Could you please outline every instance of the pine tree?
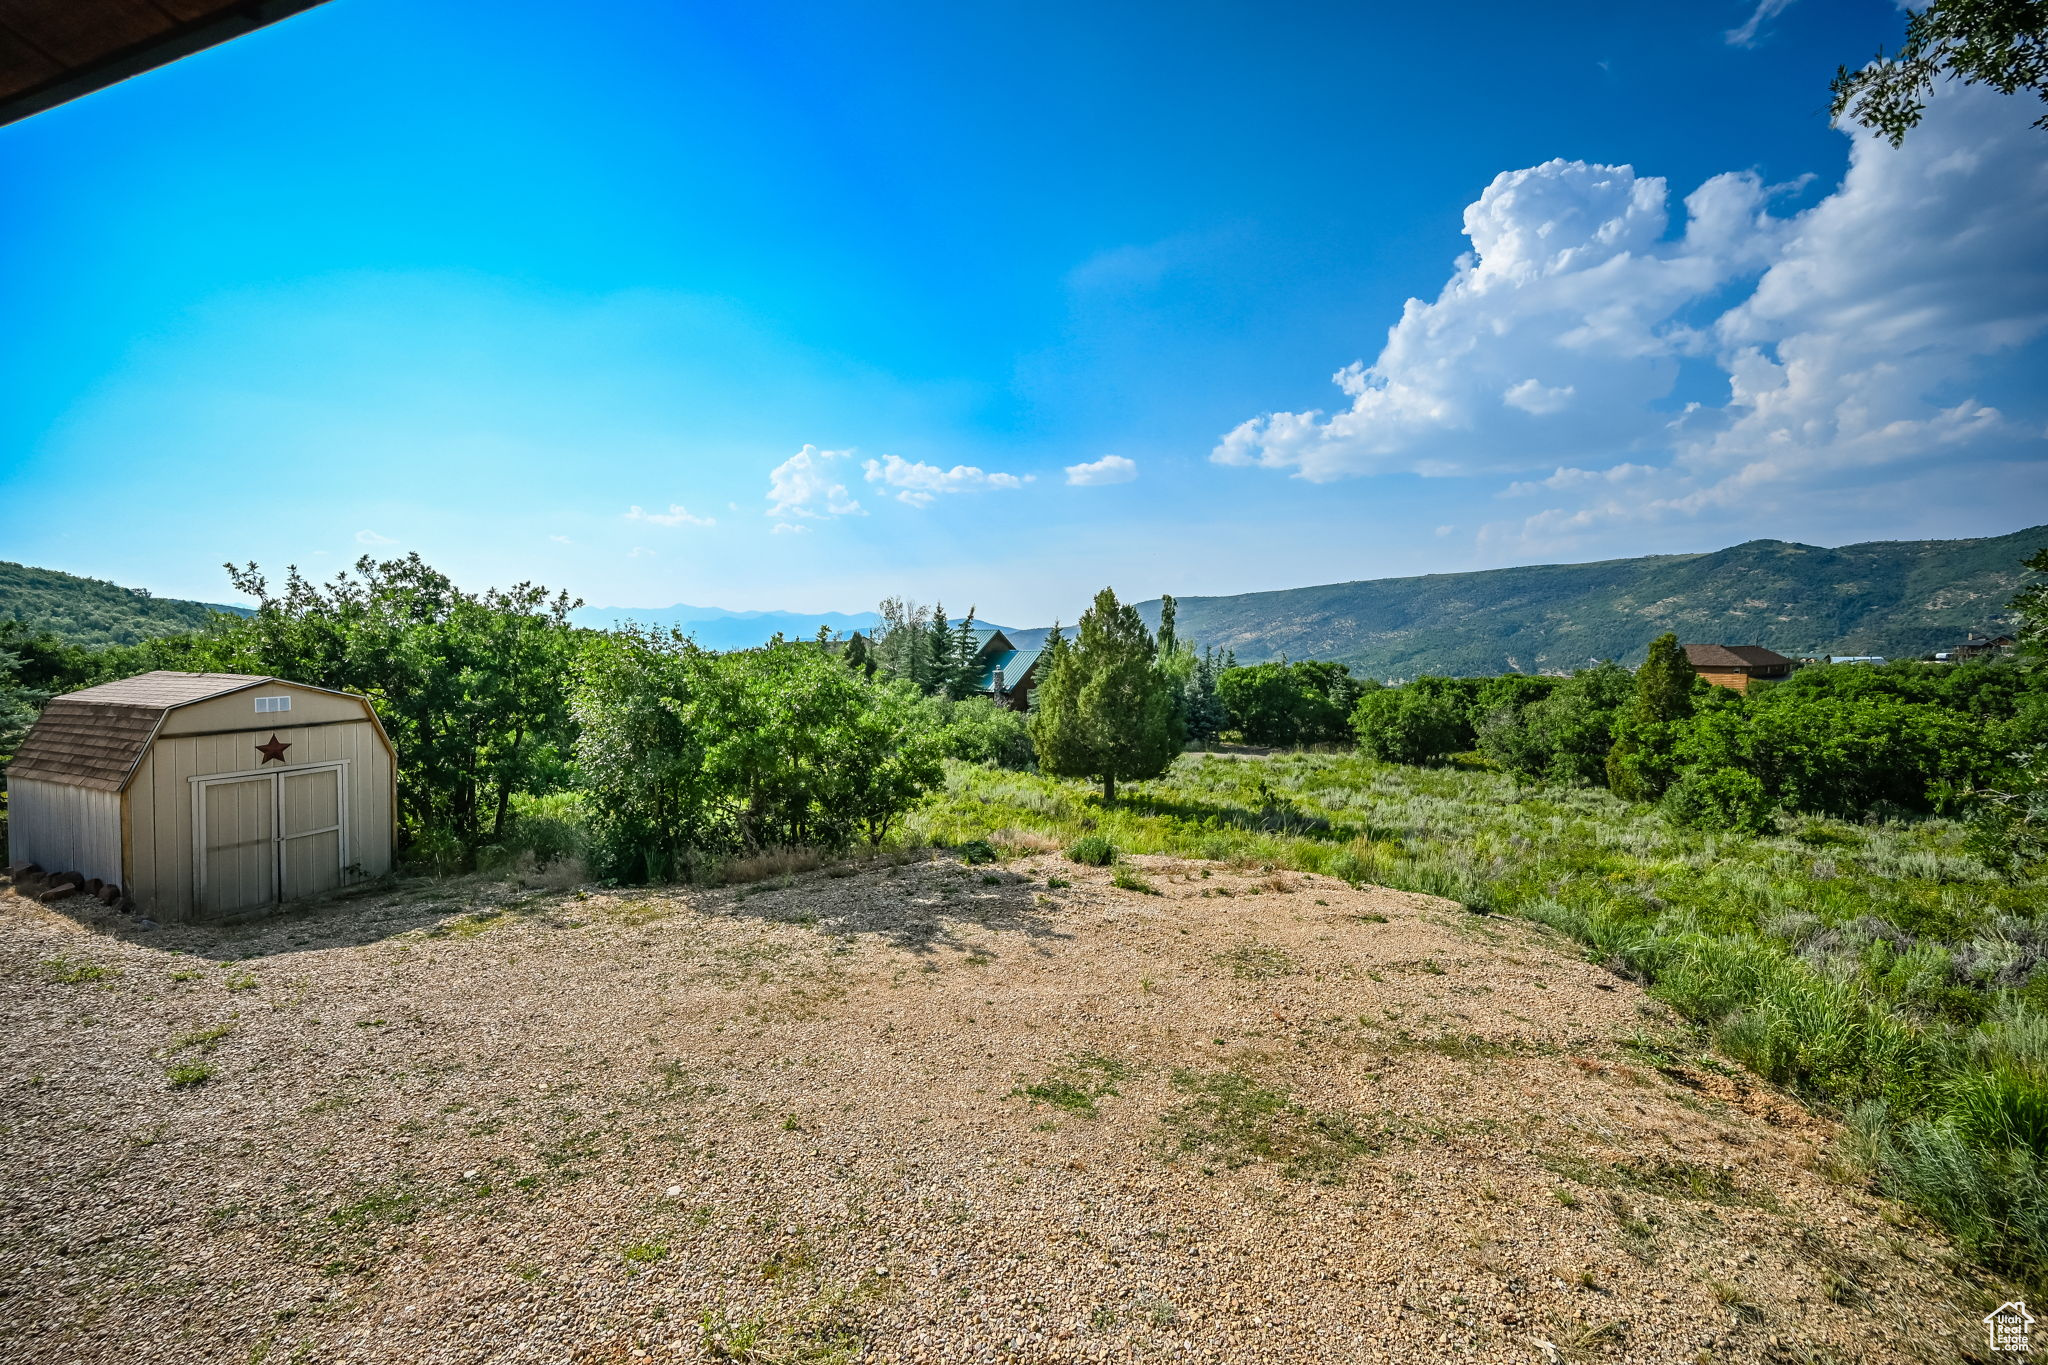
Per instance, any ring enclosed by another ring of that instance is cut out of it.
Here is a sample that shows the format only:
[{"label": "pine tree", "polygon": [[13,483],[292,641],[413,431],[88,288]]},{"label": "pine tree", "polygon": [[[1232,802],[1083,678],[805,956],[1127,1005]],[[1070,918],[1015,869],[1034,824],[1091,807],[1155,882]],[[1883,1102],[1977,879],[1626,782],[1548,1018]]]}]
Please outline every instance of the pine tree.
[{"label": "pine tree", "polygon": [[935,603],[926,629],[926,676],[919,681],[922,690],[929,694],[947,694],[957,671],[954,632],[942,605]]},{"label": "pine tree", "polygon": [[1646,659],[1635,674],[1635,696],[1615,721],[1615,740],[1605,763],[1609,787],[1626,800],[1655,801],[1677,776],[1673,753],[1676,725],[1693,715],[1695,675],[1675,634],[1668,631],[1651,642]]},{"label": "pine tree", "polygon": [[1159,666],[1157,641],[1133,607],[1121,603],[1106,587],[1083,616],[1071,646],[1054,633],[1040,666],[1047,674],[1035,694],[1030,724],[1041,770],[1056,775],[1100,780],[1105,801],[1114,801],[1117,782],[1160,776],[1183,747],[1175,684]]},{"label": "pine tree", "polygon": [[954,629],[951,646],[953,668],[947,682],[947,694],[955,700],[965,697],[973,691],[979,679],[979,673],[974,664],[979,651],[976,636],[976,610],[973,606]]}]

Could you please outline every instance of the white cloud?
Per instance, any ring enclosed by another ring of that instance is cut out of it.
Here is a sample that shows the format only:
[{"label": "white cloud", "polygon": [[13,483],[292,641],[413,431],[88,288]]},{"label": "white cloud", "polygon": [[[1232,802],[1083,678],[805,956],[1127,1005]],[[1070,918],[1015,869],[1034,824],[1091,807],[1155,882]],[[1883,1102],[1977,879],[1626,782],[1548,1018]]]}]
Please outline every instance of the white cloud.
[{"label": "white cloud", "polygon": [[716,524],[714,518],[692,514],[682,504],[671,504],[665,513],[649,513],[634,504],[625,515],[628,520],[639,521],[669,527],[686,525],[708,527]]},{"label": "white cloud", "polygon": [[564,535],[554,534],[549,536],[550,540],[556,543],[567,545],[572,545],[575,543],[571,538]]},{"label": "white cloud", "polygon": [[779,518],[827,519],[843,515],[865,515],[865,511],[837,477],[834,465],[852,454],[850,450],[823,450],[807,443],[800,451],[771,471],[766,515]]},{"label": "white cloud", "polygon": [[1571,384],[1549,389],[1533,378],[1510,387],[1503,395],[1503,401],[1533,415],[1549,415],[1564,411],[1576,390]]},{"label": "white cloud", "polygon": [[[1625,168],[1559,161],[1498,176],[1464,216],[1472,245],[1435,301],[1410,300],[1373,363],[1354,362],[1333,377],[1350,401],[1341,410],[1267,413],[1229,431],[1211,455],[1216,462],[1284,470],[1312,482],[1395,471],[1466,475],[1548,468],[1556,472],[1509,485],[1508,494],[1557,500],[1517,527],[1489,527],[1481,536],[1552,548],[1603,524],[1719,515],[1741,522],[1797,494],[1912,478],[1934,461],[2041,461],[2038,420],[2010,420],[1982,388],[2004,381],[2015,402],[2039,408],[2028,387],[1983,363],[2048,333],[2048,159],[2025,100],[1951,84],[1937,88],[1924,120],[1900,149],[1851,127],[1851,165],[1841,184],[1809,209],[1779,217],[1769,210],[1776,192],[1748,173],[1715,176],[1685,199],[1681,230],[1671,233],[1665,184]],[[1685,369],[1690,392],[1718,370],[1724,397],[1680,406],[1670,401]]]},{"label": "white cloud", "polygon": [[1121,455],[1108,454],[1095,461],[1077,464],[1065,467],[1066,481],[1069,485],[1084,486],[1096,486],[1128,482],[1137,479],[1137,466],[1135,461]]},{"label": "white cloud", "polygon": [[927,506],[936,496],[974,491],[1012,490],[1034,481],[1036,476],[1019,476],[1000,472],[990,473],[973,466],[957,465],[948,470],[924,463],[907,461],[896,455],[885,455],[882,461],[868,460],[863,465],[866,480],[894,490],[897,500],[913,506]]},{"label": "white cloud", "polygon": [[1727,43],[1734,46],[1749,47],[1755,44],[1763,25],[1789,7],[1793,0],[1758,0],[1756,7],[1748,19],[1739,27],[1726,31],[1724,38]]},{"label": "white cloud", "polygon": [[657,557],[657,552],[640,546],[635,546],[628,551],[628,558]]},{"label": "white cloud", "polygon": [[390,545],[398,543],[395,538],[388,537],[368,529],[357,531],[354,537],[357,543],[365,545]]},{"label": "white cloud", "polygon": [[772,529],[771,534],[810,534],[810,528],[800,524],[778,522]]}]

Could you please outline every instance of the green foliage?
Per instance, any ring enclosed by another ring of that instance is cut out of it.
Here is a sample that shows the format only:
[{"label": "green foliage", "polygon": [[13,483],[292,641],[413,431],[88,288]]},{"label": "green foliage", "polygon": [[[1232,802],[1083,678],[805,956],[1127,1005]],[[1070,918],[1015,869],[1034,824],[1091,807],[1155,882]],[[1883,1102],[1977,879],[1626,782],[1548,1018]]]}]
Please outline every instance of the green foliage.
[{"label": "green foliage", "polygon": [[1055,627],[1039,666],[1044,676],[1035,692],[1029,727],[1041,769],[1050,773],[1099,780],[1106,801],[1114,801],[1117,782],[1153,778],[1164,771],[1184,744],[1176,685],[1158,665],[1158,645],[1134,608],[1120,603],[1111,589],[1103,589],[1081,619],[1075,643],[1067,643]]},{"label": "green foliage", "polygon": [[399,754],[399,802],[403,824],[413,837],[441,830],[468,854],[501,838],[514,796],[565,786],[571,731],[565,682],[576,647],[567,613],[580,603],[531,584],[470,594],[415,556],[381,562],[367,557],[326,584],[315,584],[293,570],[276,593],[254,565],[228,569],[236,588],[260,602],[253,617],[196,641],[187,667],[226,672],[267,674],[370,697]]},{"label": "green foliage", "polygon": [[1696,677],[1675,634],[1669,631],[1652,641],[1644,663],[1636,670],[1636,698],[1614,719],[1614,742],[1605,761],[1607,784],[1626,800],[1656,801],[1676,779],[1679,765],[1676,750],[1682,724],[1694,714],[1696,699],[1709,685]]},{"label": "green foliage", "polygon": [[1458,707],[1453,701],[1407,687],[1369,690],[1358,700],[1350,718],[1360,750],[1387,761],[1421,764],[1437,762],[1458,749],[1463,729]]},{"label": "green foliage", "polygon": [[1205,647],[1198,656],[1189,648],[1185,654],[1189,660],[1182,686],[1180,711],[1188,739],[1205,745],[1214,743],[1230,724],[1229,713],[1221,695],[1220,679],[1225,671],[1235,667],[1234,662],[1227,654]]},{"label": "green foliage", "polygon": [[[2029,91],[2048,102],[2048,4],[2041,0],[1932,0],[1923,8],[1908,12],[1905,41],[1894,56],[1882,54],[1858,71],[1840,66],[1832,83],[1831,117],[1849,116],[1898,146],[1922,117],[1924,102],[1937,79],[1986,84],[2006,95]],[[2047,114],[2035,126],[2048,129]]]},{"label": "green foliage", "polygon": [[128,588],[109,582],[0,560],[0,622],[18,623],[27,635],[48,634],[78,648],[136,644],[155,637],[206,631],[215,627],[223,616],[231,618],[245,614],[244,609],[176,599],[157,598],[143,589]]},{"label": "green foliage", "polygon": [[1750,835],[1766,832],[1772,825],[1773,804],[1761,781],[1749,772],[1729,768],[1716,770],[1695,769],[1688,772],[1665,792],[1660,805],[1664,812],[1678,823],[1695,829],[1714,830]]},{"label": "green foliage", "polygon": [[1363,688],[1344,665],[1317,661],[1292,663],[1281,662],[1229,668],[1216,675],[1214,686],[1226,714],[1228,727],[1239,731],[1247,743],[1285,747],[1340,742],[1349,737],[1349,719]]},{"label": "green foliage", "polygon": [[718,655],[700,651],[679,635],[628,630],[594,640],[584,656],[573,705],[581,730],[576,753],[579,778],[588,793],[592,850],[602,872],[625,878],[653,880],[689,875],[726,853],[788,847],[842,848],[858,837],[879,843],[902,813],[940,777],[941,733],[925,723],[914,687],[895,680],[870,681],[809,644],[778,643],[762,649]]},{"label": "green foliage", "polygon": [[987,696],[968,696],[953,702],[937,696],[924,699],[919,706],[920,724],[936,733],[943,756],[1010,769],[1029,769],[1036,758],[1026,714],[999,705]]},{"label": "green foliage", "polygon": [[1116,846],[1107,838],[1097,835],[1088,835],[1078,840],[1067,849],[1066,856],[1070,861],[1089,866],[1109,866],[1116,860],[1118,853]]}]

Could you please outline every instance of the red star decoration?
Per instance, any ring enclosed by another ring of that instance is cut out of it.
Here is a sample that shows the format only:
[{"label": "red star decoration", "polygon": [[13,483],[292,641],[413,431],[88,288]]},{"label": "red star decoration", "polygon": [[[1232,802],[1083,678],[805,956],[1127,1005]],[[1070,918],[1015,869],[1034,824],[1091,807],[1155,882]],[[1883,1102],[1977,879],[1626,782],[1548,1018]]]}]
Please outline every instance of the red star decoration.
[{"label": "red star decoration", "polygon": [[268,742],[255,746],[258,752],[263,755],[262,763],[267,763],[271,761],[285,762],[285,751],[291,747],[291,743],[280,741],[273,731]]}]

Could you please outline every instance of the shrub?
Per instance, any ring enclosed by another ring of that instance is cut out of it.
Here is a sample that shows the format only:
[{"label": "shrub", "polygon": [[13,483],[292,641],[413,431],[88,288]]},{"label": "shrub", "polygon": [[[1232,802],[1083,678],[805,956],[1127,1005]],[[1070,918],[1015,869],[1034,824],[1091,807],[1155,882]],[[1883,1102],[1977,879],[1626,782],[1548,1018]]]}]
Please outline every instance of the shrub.
[{"label": "shrub", "polygon": [[1385,761],[1419,764],[1435,762],[1458,749],[1463,727],[1453,703],[1405,688],[1385,688],[1366,691],[1351,715],[1359,749]]},{"label": "shrub", "polygon": [[1067,858],[1076,863],[1098,867],[1107,866],[1116,860],[1118,850],[1110,840],[1100,835],[1088,835],[1080,839],[1067,850]]},{"label": "shrub", "polygon": [[986,839],[971,839],[955,847],[955,853],[967,864],[976,865],[996,862],[999,856],[995,847]]},{"label": "shrub", "polygon": [[1761,781],[1746,771],[1731,768],[1712,771],[1692,770],[1685,773],[1664,796],[1659,807],[1677,824],[1693,828],[1745,834],[1760,834],[1771,827],[1773,805]]}]

